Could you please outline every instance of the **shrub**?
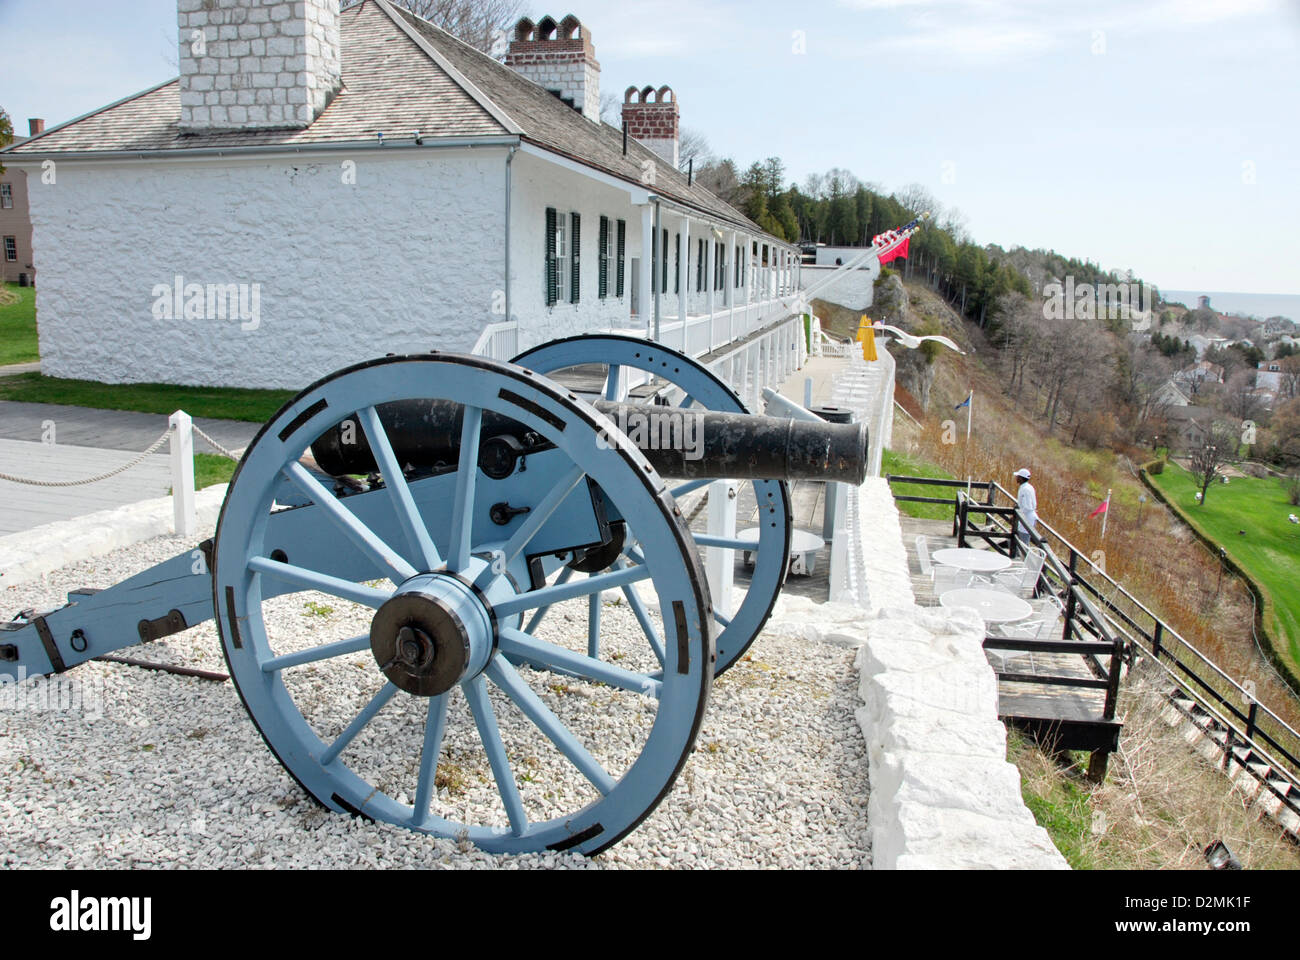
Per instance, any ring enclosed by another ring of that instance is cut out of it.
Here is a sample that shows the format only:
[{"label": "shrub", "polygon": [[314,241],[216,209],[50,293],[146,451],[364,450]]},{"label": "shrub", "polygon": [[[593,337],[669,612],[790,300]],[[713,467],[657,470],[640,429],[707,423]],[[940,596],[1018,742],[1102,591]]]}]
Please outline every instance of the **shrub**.
[{"label": "shrub", "polygon": [[1148,464],[1145,469],[1149,475],[1160,475],[1164,472],[1165,461],[1162,459],[1158,459]]}]

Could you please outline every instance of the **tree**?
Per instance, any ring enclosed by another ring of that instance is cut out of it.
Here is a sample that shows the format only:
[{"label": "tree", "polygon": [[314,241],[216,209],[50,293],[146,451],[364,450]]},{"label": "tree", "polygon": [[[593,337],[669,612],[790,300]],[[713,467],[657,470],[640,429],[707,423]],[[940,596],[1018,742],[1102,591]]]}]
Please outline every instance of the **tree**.
[{"label": "tree", "polygon": [[1255,371],[1251,369],[1241,369],[1232,375],[1226,383],[1223,394],[1223,409],[1239,422],[1258,419],[1263,413],[1265,409],[1263,398],[1255,391]]},{"label": "tree", "polygon": [[[13,137],[13,129],[12,122],[7,112],[2,108],[0,108],[0,150],[12,143]],[[6,168],[1,162],[0,165],[0,174],[4,173]]]},{"label": "tree", "polygon": [[679,144],[679,169],[686,172],[694,161],[694,169],[697,173],[710,164],[716,161],[706,135],[700,130],[693,128],[682,128]]},{"label": "tree", "polygon": [[600,117],[602,122],[611,126],[621,129],[622,125],[622,100],[614,93],[606,92],[601,94],[600,109]]},{"label": "tree", "polygon": [[[471,46],[498,59],[504,58],[508,44],[509,31],[525,13],[526,7],[524,0],[402,0],[402,5],[412,13],[439,26]],[[342,8],[352,7],[361,0],[343,0]]]},{"label": "tree", "polygon": [[1280,397],[1287,399],[1294,399],[1300,396],[1300,356],[1285,356],[1280,363]]},{"label": "tree", "polygon": [[736,205],[743,197],[743,190],[735,163],[729,157],[713,163],[706,164],[702,169],[697,165],[695,181],[713,193],[726,203]]},{"label": "tree", "polygon": [[1201,488],[1201,497],[1200,504],[1203,508],[1206,501],[1210,484],[1219,477],[1223,466],[1236,453],[1239,437],[1225,424],[1216,421],[1212,426],[1204,444],[1190,452],[1189,471]]}]

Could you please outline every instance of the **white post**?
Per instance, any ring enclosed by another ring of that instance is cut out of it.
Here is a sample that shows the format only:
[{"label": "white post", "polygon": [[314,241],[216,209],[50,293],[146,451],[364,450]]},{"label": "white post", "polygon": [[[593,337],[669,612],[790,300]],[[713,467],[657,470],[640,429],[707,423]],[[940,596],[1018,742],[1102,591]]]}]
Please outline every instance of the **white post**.
[{"label": "white post", "polygon": [[682,339],[681,352],[689,354],[688,343],[689,306],[692,277],[690,266],[691,228],[691,219],[687,216],[683,221],[681,233],[680,281],[678,295],[679,316],[682,326]]},{"label": "white post", "polygon": [[804,387],[804,405],[805,409],[810,409],[813,405],[813,390],[814,382],[812,377],[806,377]]},{"label": "white post", "polygon": [[653,304],[651,290],[651,284],[654,268],[652,250],[654,234],[653,207],[647,203],[642,209],[640,270],[638,278],[638,300],[641,320],[648,334],[653,335]]},{"label": "white post", "polygon": [[191,417],[183,411],[176,411],[169,419],[172,434],[169,442],[174,512],[174,532],[176,536],[192,537],[197,529],[195,494],[193,434]]},{"label": "white post", "polygon": [[[733,480],[717,480],[708,486],[708,535],[730,539],[736,538],[738,483]],[[706,574],[714,609],[724,616],[730,617],[736,551],[724,548],[706,547]]]},{"label": "white post", "polygon": [[736,285],[737,274],[740,268],[741,262],[738,256],[738,234],[735,230],[728,232],[728,257],[734,260],[729,267],[726,283],[727,296],[726,301],[729,312],[728,327],[728,343],[733,343],[736,339],[735,315],[737,303],[737,295],[738,289]]},{"label": "white post", "polygon": [[717,267],[716,260],[716,242],[711,227],[706,235],[706,260],[705,276],[707,291],[707,300],[709,320],[709,350],[713,348],[713,326],[716,302],[714,273]]}]

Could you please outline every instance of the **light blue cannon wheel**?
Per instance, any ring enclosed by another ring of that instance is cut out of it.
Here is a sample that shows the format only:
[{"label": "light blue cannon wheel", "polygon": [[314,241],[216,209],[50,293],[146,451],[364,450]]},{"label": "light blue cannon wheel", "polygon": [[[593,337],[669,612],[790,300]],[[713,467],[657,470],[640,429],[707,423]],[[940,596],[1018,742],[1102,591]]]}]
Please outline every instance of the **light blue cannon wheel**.
[{"label": "light blue cannon wheel", "polygon": [[[724,412],[749,412],[733,391],[706,368],[678,351],[639,338],[610,335],[585,335],[545,343],[516,357],[513,363],[549,376],[581,367],[603,366],[601,392],[607,400],[626,401],[628,378],[622,371],[642,370],[684,391],[683,405]],[[715,610],[714,617],[721,631],[716,638],[717,656],[715,676],[721,674],[745,654],[766,623],[787,575],[792,523],[788,486],[779,480],[749,481],[756,504],[759,536],[751,579],[742,601],[728,614]],[[698,544],[754,553],[756,544],[745,541],[726,541],[695,535]],[[670,492],[679,497],[721,477],[670,483]]]},{"label": "light blue cannon wheel", "polygon": [[[305,790],[327,808],[475,844],[494,853],[573,849],[593,856],[631,831],[664,798],[692,747],[711,690],[713,651],[707,588],[690,535],[674,512],[675,503],[647,461],[593,409],[533,372],[479,358],[436,354],[371,361],[333,374],[305,390],[262,428],[232,480],[219,520],[213,563],[214,600],[223,648],[240,696],[270,749]],[[598,485],[636,526],[643,562],[607,575],[528,589],[527,547],[586,478]],[[584,656],[586,637],[528,632],[524,623],[540,606],[583,605],[590,595],[647,580],[670,611],[672,640],[655,654],[609,662]],[[376,407],[408,399],[448,399],[464,407],[458,468],[439,477],[405,480]],[[477,466],[483,412],[507,415],[555,446],[552,452],[529,457],[528,474],[539,484],[529,512],[506,536],[483,518],[492,505],[493,481]],[[313,440],[356,414],[385,480],[384,487],[354,498],[326,490],[299,461]],[[328,639],[313,636],[314,613],[326,607],[362,625],[356,636]],[[274,503],[288,480],[315,506],[283,511]]]}]

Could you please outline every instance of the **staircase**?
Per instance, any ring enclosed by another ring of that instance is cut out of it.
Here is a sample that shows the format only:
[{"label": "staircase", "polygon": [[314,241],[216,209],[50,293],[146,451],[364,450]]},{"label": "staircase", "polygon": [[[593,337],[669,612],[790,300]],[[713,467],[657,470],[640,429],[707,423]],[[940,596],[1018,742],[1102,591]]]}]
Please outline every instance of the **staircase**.
[{"label": "staircase", "polygon": [[1222,722],[1193,699],[1182,688],[1174,687],[1165,694],[1168,704],[1161,716],[1167,725],[1179,729],[1184,740],[1207,761],[1218,768],[1232,781],[1233,789],[1240,793],[1247,804],[1253,803],[1258,810],[1278,824],[1290,839],[1300,843],[1300,789],[1248,746],[1238,743],[1229,743],[1229,732]]}]

